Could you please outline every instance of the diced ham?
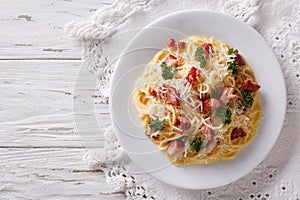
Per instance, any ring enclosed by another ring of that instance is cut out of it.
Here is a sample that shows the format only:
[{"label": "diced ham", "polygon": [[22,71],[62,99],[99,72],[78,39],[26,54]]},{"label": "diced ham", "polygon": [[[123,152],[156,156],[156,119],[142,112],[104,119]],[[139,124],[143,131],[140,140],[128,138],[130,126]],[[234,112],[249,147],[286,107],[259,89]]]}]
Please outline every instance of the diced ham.
[{"label": "diced ham", "polygon": [[149,91],[150,95],[154,96],[155,97],[159,96],[161,92],[162,88],[163,87],[161,87],[156,84],[154,85],[153,85],[149,87]]},{"label": "diced ham", "polygon": [[187,42],[182,42],[178,41],[177,45],[178,45],[179,50],[182,50],[186,49],[187,44],[185,43]]},{"label": "diced ham", "polygon": [[167,46],[170,48],[172,48],[176,46],[176,40],[172,38],[170,38],[167,43]]},{"label": "diced ham", "polygon": [[187,46],[186,42],[182,41],[181,43],[181,41],[177,41],[173,38],[170,38],[167,42],[167,47],[171,48],[171,50],[176,51],[178,48],[180,52],[181,51],[185,50]]},{"label": "diced ham", "polygon": [[206,99],[203,103],[203,112],[205,113],[207,112],[216,110],[222,106],[221,102],[218,100],[213,98],[210,98]]},{"label": "diced ham", "polygon": [[231,140],[241,137],[244,137],[248,134],[241,128],[234,128],[231,133]]},{"label": "diced ham", "polygon": [[178,59],[174,56],[170,54],[166,59],[165,61],[168,66],[176,66],[177,68],[178,64]]},{"label": "diced ham", "polygon": [[243,114],[248,116],[250,114],[251,110],[251,108],[244,108],[242,115]]},{"label": "diced ham", "polygon": [[247,91],[251,92],[255,92],[260,88],[260,84],[259,86],[258,84],[254,82],[249,79],[248,79],[244,81],[243,80],[241,87],[241,89]]},{"label": "diced ham", "polygon": [[171,104],[175,106],[180,106],[180,105],[179,98],[178,100],[179,95],[176,90],[176,89],[172,87],[168,87],[168,89],[166,93],[166,102]]},{"label": "diced ham", "polygon": [[167,153],[171,156],[173,156],[177,154],[183,149],[184,145],[183,141],[180,139],[176,139],[178,140],[174,140],[170,142],[168,147],[167,149]]},{"label": "diced ham", "polygon": [[243,58],[240,54],[237,54],[235,58],[236,63],[237,61],[238,66],[242,66],[245,65],[245,62]]},{"label": "diced ham", "polygon": [[191,126],[191,125],[190,121],[186,118],[182,116],[178,116],[176,119],[175,125],[178,129],[177,128],[177,132],[181,134],[186,130],[188,130]]},{"label": "diced ham", "polygon": [[206,144],[206,149],[207,155],[210,155],[214,153],[218,148],[220,144],[220,141],[214,140],[212,141],[211,141]]},{"label": "diced ham", "polygon": [[224,87],[224,89],[220,98],[219,99],[221,102],[225,104],[225,105],[229,103],[231,99],[235,98],[236,96],[234,93],[233,95],[234,89],[233,87]]},{"label": "diced ham", "polygon": [[205,43],[200,46],[202,46],[206,56],[209,56],[213,54],[214,52],[212,44],[208,43]]},{"label": "diced ham", "polygon": [[[215,136],[214,131],[210,128],[204,125],[201,127],[201,130],[206,137],[208,141],[212,141],[213,140]],[[210,121],[209,123],[211,123]]]},{"label": "diced ham", "polygon": [[166,98],[166,103],[172,104],[172,105],[176,106],[180,106],[179,98],[179,94],[177,92],[175,88],[171,87],[167,87],[167,89],[166,93],[162,93],[162,87],[157,85],[153,85],[149,87],[149,92],[152,96],[156,97],[161,95],[161,96]]},{"label": "diced ham", "polygon": [[193,67],[191,69],[185,78],[191,85],[194,85],[195,83],[198,79],[199,74],[199,70],[197,68]]},{"label": "diced ham", "polygon": [[200,107],[202,103],[203,102],[199,99],[195,97],[189,97],[187,100],[188,106],[189,104],[192,109],[196,109],[200,111]]}]

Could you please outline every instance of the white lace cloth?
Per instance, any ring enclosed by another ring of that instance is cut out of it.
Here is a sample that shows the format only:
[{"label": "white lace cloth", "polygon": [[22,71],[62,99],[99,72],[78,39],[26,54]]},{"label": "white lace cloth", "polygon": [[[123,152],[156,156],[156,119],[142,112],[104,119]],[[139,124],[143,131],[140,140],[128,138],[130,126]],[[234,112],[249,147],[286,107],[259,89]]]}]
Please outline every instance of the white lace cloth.
[{"label": "white lace cloth", "polygon": [[[124,192],[128,199],[153,199],[157,200],[166,199],[178,200],[187,199],[191,200],[206,199],[235,199],[239,200],[252,199],[263,199],[296,200],[300,199],[300,150],[298,146],[300,142],[300,108],[299,104],[300,96],[300,0],[277,0],[273,1],[245,0],[223,0],[219,1],[215,0],[198,1],[194,0],[167,0],[163,1],[153,0],[118,0],[113,4],[99,9],[93,16],[90,22],[72,22],[66,25],[66,31],[72,36],[76,37],[81,41],[83,48],[83,66],[95,74],[99,82],[99,88],[101,103],[107,103],[109,82],[113,69],[113,59],[120,54],[126,43],[135,31],[128,31],[145,25],[159,17],[172,12],[184,9],[199,8],[216,10],[227,13],[245,22],[255,28],[265,39],[273,49],[281,65],[284,74],[287,87],[287,112],[285,122],[280,136],[274,148],[264,161],[250,173],[243,178],[233,183],[216,189],[193,191],[183,190],[166,185],[143,173],[137,173],[139,171],[123,152],[111,127],[106,128],[105,134],[105,147],[95,153],[87,153],[84,157],[84,161],[92,167],[99,168],[105,172],[107,183],[111,184],[113,189],[107,193]],[[127,30],[127,34],[118,34]],[[111,46],[118,47],[112,50]]]}]

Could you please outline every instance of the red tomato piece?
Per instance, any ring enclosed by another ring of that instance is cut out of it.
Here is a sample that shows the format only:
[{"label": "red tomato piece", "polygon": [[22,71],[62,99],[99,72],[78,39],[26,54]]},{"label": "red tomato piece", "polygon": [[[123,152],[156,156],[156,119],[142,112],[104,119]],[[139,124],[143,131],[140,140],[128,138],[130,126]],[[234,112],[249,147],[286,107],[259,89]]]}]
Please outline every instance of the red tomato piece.
[{"label": "red tomato piece", "polygon": [[194,85],[198,78],[199,72],[197,68],[193,67],[192,67],[188,74],[185,78],[191,85]]}]

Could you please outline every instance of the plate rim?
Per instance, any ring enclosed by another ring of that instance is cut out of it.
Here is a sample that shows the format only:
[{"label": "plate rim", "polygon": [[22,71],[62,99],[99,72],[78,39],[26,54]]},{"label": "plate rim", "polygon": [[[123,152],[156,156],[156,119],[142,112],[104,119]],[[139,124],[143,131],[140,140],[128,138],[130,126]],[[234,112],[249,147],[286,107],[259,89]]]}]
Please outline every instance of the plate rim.
[{"label": "plate rim", "polygon": [[[286,112],[287,104],[286,106],[287,98],[287,93],[286,84],[283,72],[280,64],[273,50],[259,32],[254,29],[253,27],[238,19],[233,17],[228,14],[213,10],[199,9],[186,9],[184,10],[176,11],[162,16],[152,21],[145,26],[138,32],[134,36],[128,43],[123,50],[121,55],[125,55],[129,48],[135,40],[137,38],[143,33],[144,29],[151,27],[152,28],[163,28],[165,27],[152,26],[160,21],[175,15],[179,15],[185,13],[194,12],[198,12],[211,14],[218,15],[228,18],[232,20],[243,24],[247,26],[249,30],[251,30],[253,35],[254,34],[260,38],[272,53],[272,57],[276,62],[276,64],[280,71],[280,80],[283,84],[282,87],[284,88],[283,93],[284,91],[283,104],[283,114],[280,123],[280,129],[279,129],[274,142],[270,148],[267,152],[252,169],[241,175],[237,178],[233,179],[229,182],[220,185],[209,187],[200,187],[202,188],[197,187],[182,185],[178,186],[178,184],[173,184],[165,181],[150,173],[146,172],[145,173],[158,180],[166,184],[179,188],[193,190],[205,189],[209,189],[221,187],[237,181],[238,180],[244,177],[255,169],[262,161],[266,159],[274,147],[282,131],[284,121],[286,117]],[[118,137],[118,131],[115,131],[120,128],[118,128],[115,123],[116,123],[113,114],[113,107],[112,103],[113,89],[113,85],[116,81],[116,77],[115,73],[120,65],[121,59],[122,61],[122,56],[118,58],[118,59],[115,65],[115,70],[112,76],[111,83],[109,87],[109,104],[110,118],[111,116],[113,130],[116,132],[116,136]],[[129,156],[132,162],[134,162],[141,169],[140,165],[137,163]],[[259,131],[259,128],[263,122],[261,121],[256,133]]]}]

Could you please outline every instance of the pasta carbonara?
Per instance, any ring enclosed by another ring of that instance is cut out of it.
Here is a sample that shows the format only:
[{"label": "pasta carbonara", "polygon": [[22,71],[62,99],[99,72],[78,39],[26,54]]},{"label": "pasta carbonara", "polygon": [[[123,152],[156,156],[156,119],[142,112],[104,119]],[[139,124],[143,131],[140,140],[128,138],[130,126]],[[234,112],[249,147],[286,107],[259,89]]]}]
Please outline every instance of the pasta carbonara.
[{"label": "pasta carbonara", "polygon": [[146,67],[143,75],[137,80],[133,93],[133,101],[145,129],[145,133],[159,149],[163,151],[174,165],[181,166],[196,164],[205,164],[220,160],[226,160],[234,158],[240,150],[252,141],[254,137],[261,118],[261,109],[259,103],[259,88],[252,70],[239,51],[218,40],[211,38],[193,36],[182,40],[168,39],[166,48],[158,52]]}]

